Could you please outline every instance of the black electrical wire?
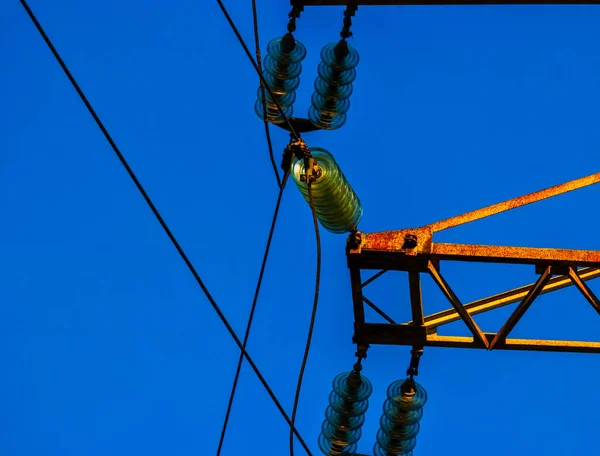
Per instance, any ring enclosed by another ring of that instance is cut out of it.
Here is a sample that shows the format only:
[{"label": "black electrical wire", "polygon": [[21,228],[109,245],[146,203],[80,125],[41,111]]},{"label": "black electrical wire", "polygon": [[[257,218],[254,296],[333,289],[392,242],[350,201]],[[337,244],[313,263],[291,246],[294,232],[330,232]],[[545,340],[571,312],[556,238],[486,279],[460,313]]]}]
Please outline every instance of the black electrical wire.
[{"label": "black electrical wire", "polygon": [[[310,182],[307,185],[309,199],[312,215],[315,230],[317,255],[315,287],[313,305],[309,326],[303,359],[301,364],[292,412],[291,419],[294,425],[298,406],[303,379],[311,345],[318,304],[320,284],[321,256],[321,249],[320,234],[312,192],[312,186]],[[294,456],[294,436],[291,431],[289,440],[290,450],[290,456]]]},{"label": "black electrical wire", "polygon": [[[269,253],[283,193],[289,173],[284,173],[284,178],[282,183],[275,161],[270,132],[269,122],[267,120],[267,110],[265,94],[265,87],[261,79],[260,87],[263,105],[263,118],[270,159],[276,178],[278,186],[280,190],[278,196],[269,234],[262,262],[251,308],[246,327],[243,343],[244,348],[246,348],[250,333],[254,315],[256,308],[265,268]],[[235,395],[243,361],[243,354],[240,352],[233,383],[220,436],[217,452],[217,456],[220,456],[224,442],[230,415]],[[258,20],[258,16],[256,0],[252,0],[252,8],[255,45],[256,62],[261,75],[262,73],[262,63],[260,47]]]},{"label": "black electrical wire", "polygon": [[[263,118],[267,143],[271,162],[276,178],[278,186],[281,188],[282,184],[274,156],[269,123],[267,119],[267,107],[265,95],[265,86],[262,79],[260,81],[260,86],[263,108]],[[257,66],[260,73],[262,74],[262,62],[260,50],[258,18],[256,0],[252,0],[252,6],[253,20],[255,44],[255,50]]]},{"label": "black electrical wire", "polygon": [[[270,230],[264,254],[258,279],[250,312],[248,319],[243,342],[243,347],[246,348],[250,333],[254,315],[256,308],[263,277],[268,257],[280,206],[284,189],[289,173],[285,173],[282,184],[280,188],[273,216]],[[217,456],[219,456],[221,452],[234,399],[243,361],[243,353],[240,352],[230,396],[223,424],[217,452]]]},{"label": "black electrical wire", "polygon": [[262,84],[271,97],[284,121],[287,125],[292,135],[299,141],[300,137],[287,117],[277,99],[265,79],[250,51],[221,0],[216,0],[237,38],[260,78]]},{"label": "black electrical wire", "polygon": [[277,398],[252,359],[245,349],[225,316],[211,295],[194,267],[158,210],[152,201],[123,155],[98,116],[58,52],[47,35],[26,1],[20,0],[22,5],[52,53],[71,83],[107,140],[158,221],[190,271],[229,333],[244,356],[280,412],[302,445],[308,455],[312,455],[308,447],[296,429]]}]

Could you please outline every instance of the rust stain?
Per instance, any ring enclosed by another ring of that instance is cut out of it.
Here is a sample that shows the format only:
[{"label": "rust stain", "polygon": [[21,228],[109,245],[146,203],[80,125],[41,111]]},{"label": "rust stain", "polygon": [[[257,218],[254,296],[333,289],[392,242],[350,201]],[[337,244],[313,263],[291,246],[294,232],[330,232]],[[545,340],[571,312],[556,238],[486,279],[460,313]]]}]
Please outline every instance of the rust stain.
[{"label": "rust stain", "polygon": [[404,248],[407,235],[412,235],[416,236],[417,244],[414,250],[419,253],[428,253],[431,251],[432,239],[432,230],[428,226],[420,228],[397,230],[366,234],[363,234],[363,240],[362,249],[373,250],[404,252],[408,249]]},{"label": "rust stain", "polygon": [[[563,352],[586,353],[600,353],[600,342],[584,341],[554,340],[514,339],[506,339],[503,343],[498,345],[495,349],[537,351]],[[427,336],[427,340],[424,345],[441,347],[460,348],[484,348],[482,344],[470,337],[442,336],[433,334]],[[492,333],[485,333],[488,340],[496,335]]]},{"label": "rust stain", "polygon": [[488,261],[492,262],[506,260],[517,263],[537,263],[541,261],[552,263],[558,263],[562,262],[596,267],[600,266],[600,251],[586,250],[552,249],[554,248],[532,248],[508,246],[494,246],[463,244],[454,244],[434,243],[431,252],[432,256],[439,257],[439,259],[452,259],[470,261]]}]

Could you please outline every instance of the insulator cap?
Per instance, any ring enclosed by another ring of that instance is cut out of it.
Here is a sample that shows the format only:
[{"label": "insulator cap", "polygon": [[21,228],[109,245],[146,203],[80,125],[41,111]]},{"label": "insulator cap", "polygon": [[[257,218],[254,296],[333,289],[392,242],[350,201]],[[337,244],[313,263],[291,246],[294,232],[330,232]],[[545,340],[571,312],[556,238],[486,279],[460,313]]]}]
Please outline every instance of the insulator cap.
[{"label": "insulator cap", "polygon": [[408,379],[404,381],[395,381],[388,387],[387,394],[389,400],[397,407],[401,410],[407,411],[419,409],[423,407],[427,400],[427,395],[423,387],[413,380]]},{"label": "insulator cap", "polygon": [[325,455],[332,456],[354,456],[357,451],[357,443],[362,433],[361,429],[365,419],[364,415],[368,406],[368,399],[372,392],[372,385],[366,377],[356,372],[345,372],[336,376],[332,384],[333,390],[329,397],[330,404],[325,413],[325,420],[323,421],[318,441],[319,448]]},{"label": "insulator cap", "polygon": [[267,44],[267,52],[269,56],[281,63],[300,63],[306,56],[307,52],[305,46],[299,41],[294,39],[295,45],[291,51],[286,52],[285,46],[282,46],[282,41],[287,40],[286,36],[273,39]]},{"label": "insulator cap", "polygon": [[[372,386],[369,380],[364,375],[360,374],[361,381],[359,386],[355,388],[351,387],[348,382],[351,372],[345,372],[337,375],[332,383],[333,391],[343,399],[351,401],[363,401],[368,399],[372,393]],[[312,155],[313,149],[310,149]]]},{"label": "insulator cap", "polygon": [[321,55],[321,60],[335,71],[343,71],[355,68],[359,62],[359,55],[356,49],[347,42],[348,54],[341,59],[336,56],[335,49],[338,43],[334,42],[328,44],[322,48]]}]

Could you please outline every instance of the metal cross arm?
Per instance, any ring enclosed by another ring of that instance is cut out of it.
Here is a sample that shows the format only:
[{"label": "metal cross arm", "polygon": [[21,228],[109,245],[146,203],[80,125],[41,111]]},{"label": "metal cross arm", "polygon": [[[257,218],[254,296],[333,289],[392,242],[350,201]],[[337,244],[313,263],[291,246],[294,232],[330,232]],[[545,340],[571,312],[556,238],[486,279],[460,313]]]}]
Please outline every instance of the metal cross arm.
[{"label": "metal cross arm", "polygon": [[[600,352],[600,342],[548,341],[508,338],[509,334],[539,295],[574,285],[600,315],[600,302],[585,282],[600,276],[600,251],[439,243],[432,242],[434,232],[453,227],[580,188],[600,182],[600,173],[598,173],[419,228],[366,234],[358,232],[350,234],[347,245],[347,257],[351,275],[355,321],[355,342],[373,344],[412,345],[479,348],[557,351]],[[445,261],[461,261],[534,265],[539,278],[535,283],[463,305],[440,272],[440,264]],[[363,288],[389,270],[409,272],[410,302],[413,320],[403,324],[397,324],[363,295]],[[419,277],[424,273],[429,274],[453,308],[431,315],[424,316]],[[518,302],[519,304],[498,333],[483,333],[473,319],[473,315]],[[472,334],[468,339],[437,335],[437,327],[462,319]],[[386,319],[386,324],[367,323],[363,311],[366,303]],[[361,270],[382,270],[363,283],[361,279]]]}]

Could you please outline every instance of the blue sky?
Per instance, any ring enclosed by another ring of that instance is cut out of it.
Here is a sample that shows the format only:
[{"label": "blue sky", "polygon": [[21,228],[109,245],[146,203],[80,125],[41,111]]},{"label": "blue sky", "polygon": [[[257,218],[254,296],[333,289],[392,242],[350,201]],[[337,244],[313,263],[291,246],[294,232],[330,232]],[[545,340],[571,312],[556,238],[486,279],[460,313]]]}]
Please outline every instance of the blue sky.
[{"label": "blue sky", "polygon": [[[0,358],[4,364],[0,378],[0,455],[214,455],[238,356],[237,349],[16,0],[0,6],[0,86],[2,147],[0,157],[0,285]],[[368,232],[419,226],[600,170],[598,111],[600,103],[600,8],[593,6],[506,6],[498,7],[361,7],[354,21],[352,42],[362,57],[345,128],[304,135],[307,143],[332,152],[363,202],[364,216],[359,229]],[[57,0],[51,3],[31,0],[34,11],[239,335],[243,334],[277,193],[261,122],[252,111],[258,79],[215,2],[122,1],[84,2]],[[595,417],[600,401],[596,392],[599,358],[591,355],[438,349],[425,349],[419,379],[429,395],[415,454],[473,455],[592,454],[596,451]],[[284,197],[248,349],[287,410],[291,409],[312,303],[315,250],[310,210],[290,181]],[[316,455],[316,442],[334,375],[352,368],[353,356],[350,287],[344,252],[345,237],[322,231],[323,267],[320,307],[296,423]],[[436,235],[436,241],[543,247],[599,249],[597,204],[600,188],[592,187]],[[223,454],[287,455],[288,428],[248,366],[244,367]],[[574,289],[540,297],[512,333],[516,337],[600,340],[598,315]],[[308,49],[294,114],[306,116],[321,47],[339,37],[342,8],[306,8],[295,35]],[[464,303],[536,280],[532,267],[449,264],[442,271]],[[409,347],[373,347],[363,366],[375,388],[359,448],[364,454],[371,451],[387,386],[403,376],[409,360]],[[399,321],[409,317],[406,278],[395,272],[369,285],[367,296]],[[258,1],[262,54],[269,40],[284,33],[289,5],[284,1]],[[228,1],[227,6],[247,42],[253,44],[251,2]],[[428,278],[423,285],[425,311],[431,313],[449,306]],[[475,318],[485,331],[497,331],[514,306]],[[287,142],[286,132],[272,128],[276,158]],[[461,323],[454,323],[443,334],[468,335]]]}]

